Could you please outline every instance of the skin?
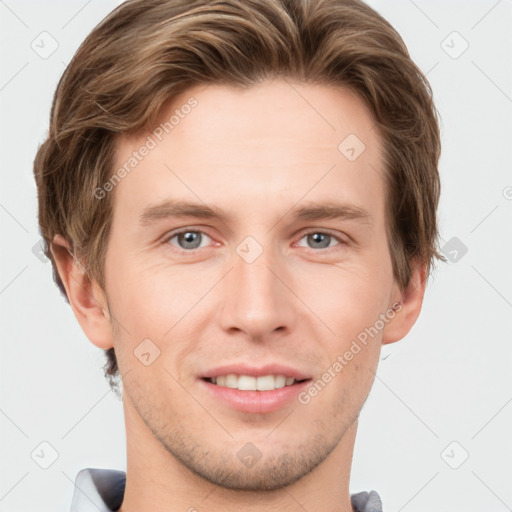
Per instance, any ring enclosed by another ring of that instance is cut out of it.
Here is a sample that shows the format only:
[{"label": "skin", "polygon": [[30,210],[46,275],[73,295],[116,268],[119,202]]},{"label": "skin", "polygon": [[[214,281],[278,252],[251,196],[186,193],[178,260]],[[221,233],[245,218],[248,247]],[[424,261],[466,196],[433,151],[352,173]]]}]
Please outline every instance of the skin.
[{"label": "skin", "polygon": [[[396,342],[408,333],[420,313],[425,287],[425,265],[416,265],[409,286],[402,291],[394,280],[385,229],[385,183],[380,136],[366,107],[352,92],[336,87],[293,83],[279,79],[243,90],[220,85],[193,87],[168,103],[160,114],[163,122],[192,96],[199,104],[115,187],[113,223],[105,260],[105,292],[79,268],[58,235],[52,249],[75,314],[90,342],[103,349],[115,348],[122,377],[127,443],[127,481],[122,512],[225,511],[283,511],[350,511],[349,478],[358,417],[373,382],[382,344]],[[239,361],[257,365],[277,361],[300,369],[318,379],[349,347],[358,334],[374,324],[398,300],[403,307],[307,405],[294,401],[276,412],[261,414],[239,413],[206,393],[197,377],[210,368]],[[138,220],[144,208],[169,198],[198,202],[226,211],[226,218],[169,217],[143,227]],[[355,204],[369,213],[369,222],[358,219],[295,220],[292,211],[313,201]],[[145,142],[147,134],[118,137],[116,170]],[[366,149],[353,163],[338,151],[338,145],[352,132],[365,143]],[[147,367],[133,354],[142,340],[149,338],[160,349],[160,355]],[[249,264],[235,250],[248,235],[256,239],[264,252]],[[249,441],[261,452],[261,459],[250,468],[242,464],[236,453]],[[197,249],[189,249],[185,239],[172,236],[177,229],[200,231]],[[327,232],[326,247],[306,235]]]}]

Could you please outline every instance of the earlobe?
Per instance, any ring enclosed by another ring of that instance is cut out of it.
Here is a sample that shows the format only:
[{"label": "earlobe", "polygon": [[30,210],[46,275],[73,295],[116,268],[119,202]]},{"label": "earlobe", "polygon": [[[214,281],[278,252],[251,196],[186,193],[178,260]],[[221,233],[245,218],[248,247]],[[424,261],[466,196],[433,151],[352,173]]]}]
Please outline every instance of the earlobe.
[{"label": "earlobe", "polygon": [[69,243],[60,235],[56,235],[50,247],[54,259],[56,263],[58,272],[65,288],[68,300],[81,327],[89,340],[96,346],[103,349],[113,348],[113,342],[108,309],[105,295],[96,282],[90,278],[83,265],[73,254]]},{"label": "earlobe", "polygon": [[400,304],[395,310],[394,316],[390,320],[385,326],[383,330],[382,344],[387,344],[396,342],[404,338],[414,325],[420,313],[424,297],[426,282],[426,264],[413,264],[410,281],[404,290],[398,290],[395,296],[395,300],[391,302],[390,308],[396,303]]}]

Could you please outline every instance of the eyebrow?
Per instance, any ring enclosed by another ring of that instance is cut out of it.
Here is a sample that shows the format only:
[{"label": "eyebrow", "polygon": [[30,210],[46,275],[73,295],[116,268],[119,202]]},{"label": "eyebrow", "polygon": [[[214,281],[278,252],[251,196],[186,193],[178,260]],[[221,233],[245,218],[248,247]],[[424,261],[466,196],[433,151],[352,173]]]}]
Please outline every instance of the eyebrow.
[{"label": "eyebrow", "polygon": [[204,204],[183,201],[167,200],[155,205],[151,205],[145,208],[139,219],[139,224],[144,225],[148,225],[163,219],[171,217],[179,217],[214,218],[224,220],[227,216],[226,212],[219,208],[215,210]]},{"label": "eyebrow", "polygon": [[[228,216],[227,212],[221,208],[212,208],[204,204],[184,201],[166,200],[160,203],[146,207],[139,218],[139,224],[144,225],[149,225],[164,219],[175,217],[192,217],[204,219],[218,219],[224,222],[227,220]],[[355,220],[370,224],[372,223],[372,217],[368,211],[363,208],[356,205],[327,202],[313,202],[299,208],[289,210],[283,217],[291,213],[295,220],[317,220],[332,219]]]}]

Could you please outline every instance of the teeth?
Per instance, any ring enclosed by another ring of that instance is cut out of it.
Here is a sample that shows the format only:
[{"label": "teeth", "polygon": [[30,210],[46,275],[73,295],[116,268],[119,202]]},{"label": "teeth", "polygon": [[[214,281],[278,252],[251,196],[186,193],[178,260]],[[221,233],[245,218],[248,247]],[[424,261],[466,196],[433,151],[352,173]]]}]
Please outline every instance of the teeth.
[{"label": "teeth", "polygon": [[[257,383],[258,379],[255,377],[242,375],[238,377],[238,379],[236,375],[231,374],[231,375],[226,376],[226,386],[228,383],[232,384],[232,388],[236,387],[241,390],[257,390]],[[228,382],[228,377],[230,378]],[[237,383],[238,380],[238,385]]]},{"label": "teeth", "polygon": [[295,379],[290,377],[288,378],[283,375],[269,375],[256,377],[247,375],[226,374],[222,376],[212,377],[211,382],[219,386],[242,390],[252,390],[269,391],[291,385],[295,383]]},{"label": "teeth", "polygon": [[232,374],[227,374],[229,375],[224,376],[224,386],[227,387],[232,388],[236,388],[237,386],[237,379],[236,375]]}]

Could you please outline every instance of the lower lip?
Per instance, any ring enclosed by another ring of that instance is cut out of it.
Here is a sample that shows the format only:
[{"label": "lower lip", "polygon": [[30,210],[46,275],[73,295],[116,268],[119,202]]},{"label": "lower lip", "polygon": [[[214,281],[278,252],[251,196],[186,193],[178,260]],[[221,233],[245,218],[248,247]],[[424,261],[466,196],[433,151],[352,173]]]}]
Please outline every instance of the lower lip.
[{"label": "lower lip", "polygon": [[262,391],[254,390],[248,391],[230,388],[216,385],[206,380],[200,379],[201,384],[205,386],[206,390],[222,402],[232,408],[242,412],[253,413],[270,413],[281,409],[296,399],[298,394],[306,388],[310,382],[310,380],[305,381],[273,390],[267,391]]}]

